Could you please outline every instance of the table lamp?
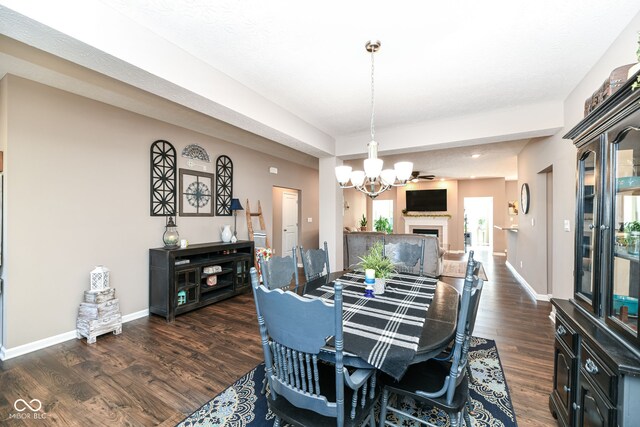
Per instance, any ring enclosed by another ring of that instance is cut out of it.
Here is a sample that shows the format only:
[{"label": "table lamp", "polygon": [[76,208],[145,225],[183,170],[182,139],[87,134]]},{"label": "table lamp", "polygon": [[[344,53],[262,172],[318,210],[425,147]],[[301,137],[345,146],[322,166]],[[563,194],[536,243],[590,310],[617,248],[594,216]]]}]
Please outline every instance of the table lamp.
[{"label": "table lamp", "polygon": [[240,202],[238,198],[232,198],[231,203],[230,210],[233,211],[234,219],[234,228],[233,237],[236,242],[237,240],[237,232],[236,228],[237,222],[237,211],[240,210],[244,210],[244,209]]}]

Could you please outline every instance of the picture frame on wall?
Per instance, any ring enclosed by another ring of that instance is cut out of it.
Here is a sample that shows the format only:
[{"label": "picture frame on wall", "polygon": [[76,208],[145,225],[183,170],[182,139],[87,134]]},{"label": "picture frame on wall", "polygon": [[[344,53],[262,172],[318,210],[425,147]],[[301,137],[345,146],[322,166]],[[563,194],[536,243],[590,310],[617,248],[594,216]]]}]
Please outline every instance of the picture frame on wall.
[{"label": "picture frame on wall", "polygon": [[508,201],[508,214],[512,216],[518,215],[518,202],[515,200],[511,201]]},{"label": "picture frame on wall", "polygon": [[179,185],[180,189],[179,212],[179,216],[214,216],[214,212],[213,191],[215,183],[213,174],[180,168],[179,171]]}]

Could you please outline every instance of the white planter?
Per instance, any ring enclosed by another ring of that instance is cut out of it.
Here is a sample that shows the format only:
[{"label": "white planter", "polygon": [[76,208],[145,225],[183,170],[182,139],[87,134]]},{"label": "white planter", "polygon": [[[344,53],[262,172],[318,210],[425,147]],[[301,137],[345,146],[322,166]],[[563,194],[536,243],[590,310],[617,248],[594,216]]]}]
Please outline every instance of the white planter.
[{"label": "white planter", "polygon": [[374,294],[376,295],[380,295],[384,294],[385,291],[386,279],[381,278],[377,278],[375,279],[374,290]]}]

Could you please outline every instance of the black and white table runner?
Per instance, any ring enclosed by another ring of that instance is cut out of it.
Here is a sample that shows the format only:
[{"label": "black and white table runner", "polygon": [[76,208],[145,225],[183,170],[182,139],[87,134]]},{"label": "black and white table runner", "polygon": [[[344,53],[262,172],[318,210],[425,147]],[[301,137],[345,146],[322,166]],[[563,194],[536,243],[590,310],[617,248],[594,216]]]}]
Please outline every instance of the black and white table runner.
[{"label": "black and white table runner", "polygon": [[[414,357],[417,350],[428,308],[433,298],[438,279],[410,274],[396,274],[386,281],[385,293],[372,298],[364,298],[364,275],[361,271],[344,274],[337,281],[343,283],[343,318],[344,350],[357,355],[370,364],[396,378],[400,378]],[[305,297],[332,301],[334,296],[333,283],[329,283],[306,293]]]}]

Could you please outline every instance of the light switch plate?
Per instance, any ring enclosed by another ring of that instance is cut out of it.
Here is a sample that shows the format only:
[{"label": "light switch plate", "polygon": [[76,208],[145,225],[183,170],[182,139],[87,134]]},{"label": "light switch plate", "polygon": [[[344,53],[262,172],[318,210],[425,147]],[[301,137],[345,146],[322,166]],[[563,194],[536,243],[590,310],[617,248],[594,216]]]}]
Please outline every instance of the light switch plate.
[{"label": "light switch plate", "polygon": [[308,219],[307,217],[307,222],[310,223],[312,223],[312,219],[310,216]]},{"label": "light switch plate", "polygon": [[269,170],[270,173],[273,174],[278,174],[278,169],[275,167],[270,167]]},{"label": "light switch plate", "polygon": [[570,220],[564,220],[564,228],[563,226],[564,231],[568,232],[572,231],[570,229]]}]

